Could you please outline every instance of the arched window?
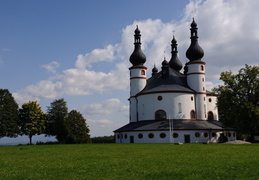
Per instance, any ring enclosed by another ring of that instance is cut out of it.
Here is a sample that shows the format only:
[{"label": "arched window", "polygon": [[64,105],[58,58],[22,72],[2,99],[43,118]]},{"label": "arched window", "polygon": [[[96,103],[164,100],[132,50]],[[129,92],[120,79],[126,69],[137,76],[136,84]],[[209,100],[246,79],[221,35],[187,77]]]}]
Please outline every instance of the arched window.
[{"label": "arched window", "polygon": [[165,120],[166,118],[166,112],[163,110],[159,110],[155,112],[155,119],[158,120]]},{"label": "arched window", "polygon": [[196,115],[195,110],[191,110],[190,115],[191,119],[194,120],[196,119]]},{"label": "arched window", "polygon": [[201,65],[201,71],[204,71],[204,67],[205,66]]},{"label": "arched window", "polygon": [[214,120],[214,116],[212,111],[209,111],[208,114],[208,120]]},{"label": "arched window", "polygon": [[182,113],[182,108],[181,103],[178,103],[178,109],[179,111],[177,112]]},{"label": "arched window", "polygon": [[141,75],[145,75],[145,70],[141,70]]}]

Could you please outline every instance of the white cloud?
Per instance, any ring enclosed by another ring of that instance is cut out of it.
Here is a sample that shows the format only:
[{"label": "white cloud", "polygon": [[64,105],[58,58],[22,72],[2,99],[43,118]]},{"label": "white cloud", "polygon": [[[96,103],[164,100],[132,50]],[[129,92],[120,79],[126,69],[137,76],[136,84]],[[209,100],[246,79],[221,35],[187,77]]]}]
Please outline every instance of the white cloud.
[{"label": "white cloud", "polygon": [[61,64],[55,61],[52,61],[51,63],[44,65],[40,66],[45,69],[49,72],[54,73],[56,73],[56,70],[60,65]]},{"label": "white cloud", "polygon": [[[58,96],[69,95],[85,95],[105,93],[115,90],[126,90],[129,86],[129,77],[128,66],[130,68],[129,57],[133,50],[133,36],[137,23],[142,33],[142,48],[147,58],[146,64],[149,75],[155,62],[159,70],[164,57],[164,51],[166,51],[166,59],[170,60],[172,32],[175,29],[175,34],[178,44],[179,57],[183,64],[187,61],[185,53],[190,43],[190,32],[189,30],[193,11],[195,11],[195,19],[198,25],[199,43],[206,53],[203,59],[206,63],[206,75],[207,84],[211,87],[214,82],[218,83],[220,72],[228,70],[236,70],[244,66],[245,63],[252,65],[258,65],[259,33],[259,21],[254,20],[259,18],[258,3],[256,0],[210,0],[204,1],[198,0],[192,1],[185,8],[183,18],[177,22],[163,22],[158,19],[154,20],[150,19],[135,22],[125,27],[122,31],[121,42],[113,45],[109,45],[102,49],[96,49],[84,55],[80,54],[75,62],[75,67],[65,70],[55,78],[52,77],[48,80],[43,80],[36,84],[28,86],[16,92],[15,97],[21,101],[36,99],[41,99],[54,98]],[[99,62],[108,62],[112,66],[105,68],[105,72],[95,70],[95,65]],[[54,72],[58,65],[54,63],[44,66],[48,70]]]},{"label": "white cloud", "polygon": [[107,45],[105,49],[95,49],[90,53],[85,54],[87,55],[83,55],[81,54],[77,56],[77,59],[75,63],[75,67],[79,69],[83,69],[87,68],[92,67],[92,64],[97,62],[104,61],[111,61],[115,59],[114,53],[116,50],[116,44],[115,46],[111,45]]},{"label": "white cloud", "polygon": [[118,112],[127,114],[129,109],[129,107],[123,104],[119,99],[113,98],[111,99],[109,99],[102,102],[101,103],[87,104],[79,108],[82,113],[87,117],[97,116],[108,115],[114,113],[118,113]]}]

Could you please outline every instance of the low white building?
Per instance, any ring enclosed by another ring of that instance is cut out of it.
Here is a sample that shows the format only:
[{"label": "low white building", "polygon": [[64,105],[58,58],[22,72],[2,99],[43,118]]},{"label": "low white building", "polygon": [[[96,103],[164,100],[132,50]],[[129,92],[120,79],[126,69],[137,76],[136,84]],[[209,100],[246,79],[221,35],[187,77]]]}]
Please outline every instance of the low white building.
[{"label": "low white building", "polygon": [[198,45],[197,25],[193,18],[191,26],[191,42],[190,46],[186,52],[186,57],[190,60],[185,65],[183,73],[179,72],[182,70],[182,64],[178,57],[177,42],[174,36],[171,42],[172,54],[169,62],[164,59],[160,73],[155,66],[152,70],[152,76],[147,80],[146,73],[147,67],[143,66],[147,59],[141,49],[141,35],[138,26],[135,31],[134,40],[135,49],[130,57],[130,61],[133,66],[129,68],[130,72],[130,119],[128,124],[114,131],[115,135],[116,143],[196,143],[219,142],[227,141],[237,139],[233,129],[224,127],[221,122],[218,121],[217,96],[207,91],[206,92],[205,69],[206,63],[201,60],[204,55],[203,49]]}]

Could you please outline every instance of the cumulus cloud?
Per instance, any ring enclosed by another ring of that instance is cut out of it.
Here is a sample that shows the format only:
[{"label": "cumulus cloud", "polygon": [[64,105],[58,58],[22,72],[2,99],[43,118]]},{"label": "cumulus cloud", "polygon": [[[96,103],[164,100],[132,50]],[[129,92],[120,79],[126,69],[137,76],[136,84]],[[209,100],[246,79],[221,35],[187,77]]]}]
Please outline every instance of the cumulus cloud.
[{"label": "cumulus cloud", "polygon": [[[75,63],[75,67],[65,70],[56,77],[52,77],[48,80],[43,80],[36,84],[28,86],[16,92],[14,97],[21,101],[25,101],[33,99],[43,99],[54,98],[59,95],[85,95],[106,93],[115,90],[125,90],[129,88],[129,77],[128,68],[130,65],[128,59],[133,50],[133,36],[137,23],[142,33],[142,48],[147,57],[147,61],[145,64],[148,68],[149,75],[154,63],[160,68],[165,55],[167,60],[170,60],[171,45],[170,45],[174,30],[178,45],[179,57],[183,64],[188,61],[184,55],[189,46],[190,42],[190,33],[189,29],[193,12],[198,26],[199,43],[206,53],[203,59],[207,64],[206,69],[206,79],[209,87],[218,82],[220,72],[228,70],[236,71],[245,64],[258,65],[259,33],[259,21],[253,21],[259,18],[258,2],[254,0],[249,0],[245,1],[241,0],[205,0],[207,1],[197,0],[189,3],[183,11],[184,16],[179,21],[163,22],[158,19],[149,19],[141,21],[136,21],[124,28],[121,35],[121,41],[113,45],[111,44],[103,48],[95,49],[85,55],[79,54]],[[105,72],[95,70],[95,63],[110,63],[110,67],[105,69]],[[53,62],[43,67],[53,73],[60,64]]]},{"label": "cumulus cloud", "polygon": [[49,72],[54,73],[56,73],[56,70],[60,65],[61,64],[55,61],[52,61],[51,63],[44,65],[40,66],[45,69]]},{"label": "cumulus cloud", "polygon": [[81,112],[83,112],[84,115],[88,117],[95,116],[107,115],[118,112],[123,113],[128,113],[129,107],[123,104],[119,99],[113,98],[104,101],[100,103],[88,104],[85,105],[80,108]]},{"label": "cumulus cloud", "polygon": [[111,61],[115,59],[114,53],[116,50],[116,44],[115,46],[111,45],[107,45],[104,49],[95,49],[90,53],[85,54],[87,55],[83,55],[81,54],[77,56],[77,59],[75,63],[75,67],[79,69],[83,69],[87,68],[92,67],[92,64],[97,62],[106,61]]}]

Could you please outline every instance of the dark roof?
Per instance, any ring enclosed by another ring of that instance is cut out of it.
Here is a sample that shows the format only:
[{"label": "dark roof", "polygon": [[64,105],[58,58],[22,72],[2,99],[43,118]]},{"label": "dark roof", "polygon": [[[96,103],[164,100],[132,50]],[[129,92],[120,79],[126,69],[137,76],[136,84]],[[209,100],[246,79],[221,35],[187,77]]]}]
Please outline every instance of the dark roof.
[{"label": "dark roof", "polygon": [[[173,130],[222,130],[227,129],[223,127],[223,125],[220,121],[204,120],[190,120],[174,119],[173,122]],[[133,122],[126,125],[114,131],[115,132],[135,131],[154,131],[169,130],[169,121],[167,120],[144,120],[146,121]],[[233,128],[229,128],[228,129],[232,129]]]},{"label": "dark roof", "polygon": [[141,92],[137,94],[137,96],[142,94],[158,92],[180,92],[195,93],[195,91],[190,88],[187,84],[187,80],[185,75],[171,68],[169,68],[169,75],[165,77],[163,76],[161,71],[153,76],[147,80],[147,83],[145,87]]}]

